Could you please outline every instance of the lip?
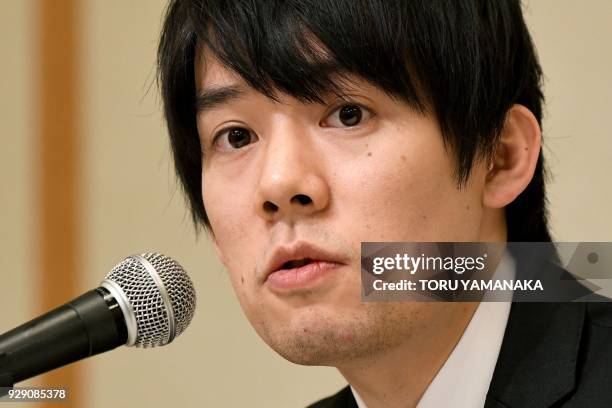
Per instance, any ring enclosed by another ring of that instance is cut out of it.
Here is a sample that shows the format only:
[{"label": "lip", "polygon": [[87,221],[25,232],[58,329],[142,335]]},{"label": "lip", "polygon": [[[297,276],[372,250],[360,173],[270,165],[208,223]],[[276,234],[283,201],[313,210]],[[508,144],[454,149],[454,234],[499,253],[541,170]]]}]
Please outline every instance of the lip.
[{"label": "lip", "polygon": [[[323,249],[307,242],[299,241],[292,244],[277,247],[273,252],[264,270],[263,281],[273,288],[280,291],[303,289],[311,288],[330,272],[346,264],[346,259],[340,255],[334,253]],[[305,265],[288,268],[283,268],[284,263],[299,260],[307,258],[312,262]]]}]

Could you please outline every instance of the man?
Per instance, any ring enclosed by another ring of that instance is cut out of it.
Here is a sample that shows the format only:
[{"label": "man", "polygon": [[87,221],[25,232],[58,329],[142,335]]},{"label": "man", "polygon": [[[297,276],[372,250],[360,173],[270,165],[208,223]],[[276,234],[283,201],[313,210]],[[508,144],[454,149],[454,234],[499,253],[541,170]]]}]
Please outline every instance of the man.
[{"label": "man", "polygon": [[[546,216],[540,124],[542,114],[541,71],[517,1],[238,1],[234,2],[175,0],[169,6],[159,47],[159,77],[176,167],[197,224],[208,230],[249,320],[266,343],[286,359],[299,364],[336,366],[351,385],[314,407],[491,406],[611,406],[612,394],[601,389],[611,377],[602,360],[612,355],[609,309],[581,304],[525,304],[493,303],[360,302],[360,243],[365,241],[460,242],[550,241]],[[448,389],[460,390],[447,399],[440,399]]]}]

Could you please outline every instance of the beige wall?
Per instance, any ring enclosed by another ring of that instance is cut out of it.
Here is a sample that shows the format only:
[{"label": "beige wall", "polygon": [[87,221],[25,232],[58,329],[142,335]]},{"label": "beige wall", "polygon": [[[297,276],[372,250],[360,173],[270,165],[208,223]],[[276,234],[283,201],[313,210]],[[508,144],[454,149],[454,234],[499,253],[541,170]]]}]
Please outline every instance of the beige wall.
[{"label": "beige wall", "polygon": [[31,24],[31,9],[29,1],[15,2],[2,1],[0,16],[0,54],[2,58],[0,65],[0,243],[0,273],[2,277],[0,285],[0,331],[19,323],[32,314],[30,299],[34,264],[30,257],[35,256],[33,231],[35,222],[32,203],[34,192],[33,167],[31,162],[33,145],[32,134],[33,127],[31,121],[32,90],[34,85],[31,81],[32,75],[31,58],[33,51]]},{"label": "beige wall", "polygon": [[548,101],[544,126],[545,150],[553,177],[549,193],[554,239],[561,241],[612,241],[612,216],[608,213],[612,199],[612,133],[608,124],[612,105],[612,55],[610,44],[612,37],[612,3],[605,0],[592,0],[581,2],[569,0],[531,0],[526,3],[525,14],[537,47],[546,78],[545,93]]},{"label": "beige wall", "polygon": [[[170,346],[156,350],[121,349],[80,363],[90,407],[117,406],[226,406],[297,407],[338,389],[344,382],[333,369],[299,367],[286,362],[269,350],[253,332],[237,304],[224,270],[216,260],[205,236],[196,241],[173,173],[154,80],[155,49],[164,1],[83,0],[81,4],[82,34],[82,184],[83,217],[82,290],[96,286],[110,268],[124,256],[144,250],[157,250],[177,258],[191,275],[198,291],[198,311],[190,329]],[[612,218],[607,211],[612,198],[612,187],[608,175],[612,170],[612,138],[607,124],[612,100],[612,55],[609,51],[609,40],[612,36],[612,4],[606,1],[532,0],[527,3],[526,14],[547,78],[545,89],[548,101],[544,130],[545,148],[554,177],[549,193],[555,239],[560,240],[612,240]],[[33,33],[35,0],[0,0],[0,125],[0,179],[2,190],[0,205],[0,270],[2,274],[0,320],[0,333],[32,316],[37,276],[32,259],[36,254],[35,175],[32,171],[35,149],[31,109],[36,92],[31,65],[36,61]]]}]

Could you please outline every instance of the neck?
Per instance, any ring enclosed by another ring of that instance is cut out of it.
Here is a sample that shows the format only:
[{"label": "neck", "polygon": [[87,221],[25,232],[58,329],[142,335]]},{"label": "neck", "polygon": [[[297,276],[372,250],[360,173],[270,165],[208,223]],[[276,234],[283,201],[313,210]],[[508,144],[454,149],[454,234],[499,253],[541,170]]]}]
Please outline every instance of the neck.
[{"label": "neck", "polygon": [[478,302],[462,303],[432,302],[434,303],[423,303],[424,307],[430,308],[440,318],[424,325],[417,336],[411,336],[403,343],[393,348],[344,365],[338,368],[343,375],[364,401],[369,408],[402,408],[415,406],[458,342],[478,305]]},{"label": "neck", "polygon": [[[396,347],[338,366],[339,370],[363,400],[368,408],[398,408],[415,407],[429,385],[452,352],[465,330],[478,306],[478,302],[431,302],[422,304],[424,308],[430,308],[425,313],[436,317],[425,322],[418,330],[418,335],[410,336],[402,343]],[[503,209],[486,209],[483,214],[483,221],[476,241],[485,242],[505,242],[507,230]]]}]

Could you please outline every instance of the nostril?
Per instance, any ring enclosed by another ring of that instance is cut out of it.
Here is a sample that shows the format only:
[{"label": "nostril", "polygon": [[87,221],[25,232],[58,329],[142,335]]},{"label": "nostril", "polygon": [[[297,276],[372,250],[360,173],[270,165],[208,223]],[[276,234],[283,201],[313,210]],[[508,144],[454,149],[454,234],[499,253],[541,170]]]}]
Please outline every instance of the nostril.
[{"label": "nostril", "polygon": [[273,203],[269,201],[265,201],[263,205],[263,208],[265,212],[270,213],[276,212],[278,210],[278,206]]},{"label": "nostril", "polygon": [[297,202],[302,205],[307,205],[312,203],[312,202],[311,198],[307,196],[302,194],[297,194],[299,195],[295,195],[291,200],[293,202]]}]

